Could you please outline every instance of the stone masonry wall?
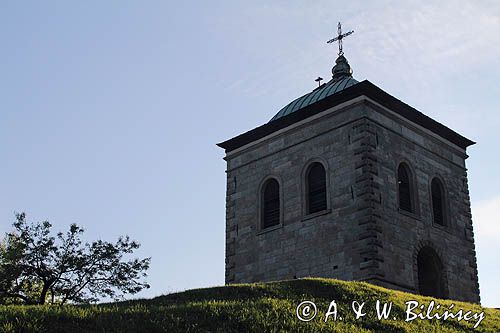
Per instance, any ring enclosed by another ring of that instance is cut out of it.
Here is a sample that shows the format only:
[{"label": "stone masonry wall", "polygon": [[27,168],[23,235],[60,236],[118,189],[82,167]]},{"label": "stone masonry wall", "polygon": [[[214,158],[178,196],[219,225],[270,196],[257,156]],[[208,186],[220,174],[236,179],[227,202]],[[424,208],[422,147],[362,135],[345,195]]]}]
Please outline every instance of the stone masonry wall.
[{"label": "stone masonry wall", "polygon": [[[360,100],[317,117],[241,151],[227,155],[226,238],[226,283],[266,281],[308,276],[331,277],[347,280],[363,280],[392,288],[416,292],[418,288],[416,273],[416,254],[423,245],[430,245],[437,251],[445,267],[447,282],[447,291],[450,298],[479,302],[476,263],[465,164],[465,152],[451,146],[368,101]],[[326,165],[328,209],[324,212],[305,216],[304,176],[306,167],[315,160]],[[262,183],[269,177],[275,177],[280,183],[282,207],[282,224],[262,231],[260,227],[260,191]],[[400,212],[397,206],[397,167],[400,161],[406,161],[414,171],[418,192],[417,212],[413,215]],[[437,174],[446,184],[449,226],[445,228],[432,225],[430,202],[430,179]]]},{"label": "stone masonry wall", "polygon": [[[376,131],[377,142],[376,153],[378,175],[375,179],[378,187],[384,189],[381,193],[381,220],[383,249],[381,253],[383,258],[382,270],[391,274],[378,283],[388,287],[418,292],[417,259],[418,251],[424,246],[430,246],[437,252],[444,266],[446,294],[449,298],[479,303],[479,290],[475,252],[465,162],[467,156],[464,151],[429,135],[408,123],[403,122],[382,108],[370,104],[368,108],[368,116]],[[398,210],[397,177],[397,169],[400,162],[405,162],[413,172],[416,189],[416,210],[414,214]],[[445,201],[446,223],[445,227],[433,223],[430,183],[433,177],[439,177],[445,188]]]},{"label": "stone masonry wall", "polygon": [[[361,175],[361,155],[354,153],[361,145],[358,128],[366,111],[364,105],[358,103],[329,116],[314,120],[287,133],[273,138],[237,155],[226,158],[228,163],[227,177],[226,262],[226,283],[264,281],[310,276],[333,277],[348,280],[360,278],[359,268],[360,262],[359,236],[361,228],[356,221],[367,212],[359,212],[356,196],[359,189],[355,187],[356,181]],[[326,165],[328,184],[328,210],[322,213],[305,216],[304,175],[305,169],[311,161],[319,161]],[[283,223],[276,228],[261,231],[259,220],[259,195],[262,182],[269,176],[275,177],[281,185]]]}]

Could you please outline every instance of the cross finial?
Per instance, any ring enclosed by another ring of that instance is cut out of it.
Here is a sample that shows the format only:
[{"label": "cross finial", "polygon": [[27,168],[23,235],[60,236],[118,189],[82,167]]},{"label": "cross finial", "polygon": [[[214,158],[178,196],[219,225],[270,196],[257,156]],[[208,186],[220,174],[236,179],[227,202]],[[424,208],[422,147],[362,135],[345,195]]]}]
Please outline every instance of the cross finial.
[{"label": "cross finial", "polygon": [[316,80],[315,78],[315,82],[318,82],[318,86],[321,86],[321,81],[324,79],[320,77],[319,76]]},{"label": "cross finial", "polygon": [[343,34],[342,33],[341,23],[339,21],[338,26],[338,36],[334,38],[327,41],[327,43],[332,43],[336,41],[338,41],[339,47],[339,51],[338,55],[340,56],[343,55],[342,43],[342,39],[350,35],[355,32],[353,30]]}]

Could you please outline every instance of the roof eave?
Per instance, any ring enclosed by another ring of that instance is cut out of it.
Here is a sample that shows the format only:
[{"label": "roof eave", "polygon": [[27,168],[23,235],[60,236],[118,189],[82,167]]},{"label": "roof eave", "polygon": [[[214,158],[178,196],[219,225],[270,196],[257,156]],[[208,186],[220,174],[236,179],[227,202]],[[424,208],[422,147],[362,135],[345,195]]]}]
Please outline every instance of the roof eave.
[{"label": "roof eave", "polygon": [[468,146],[475,144],[475,142],[459,134],[454,131],[387,93],[367,80],[365,80],[356,84],[294,112],[265,124],[225,141],[217,144],[220,147],[227,153],[270,134],[323,111],[362,95],[364,95],[376,101],[382,105],[394,111],[403,117],[420,125],[462,148],[465,150]]}]

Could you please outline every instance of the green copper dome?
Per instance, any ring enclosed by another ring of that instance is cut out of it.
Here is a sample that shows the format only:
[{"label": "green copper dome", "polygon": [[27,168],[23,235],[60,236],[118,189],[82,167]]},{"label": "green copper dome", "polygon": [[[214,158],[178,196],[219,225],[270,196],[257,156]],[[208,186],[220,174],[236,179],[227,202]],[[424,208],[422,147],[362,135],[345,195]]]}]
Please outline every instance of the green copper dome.
[{"label": "green copper dome", "polygon": [[336,64],[332,69],[332,79],[327,83],[322,85],[311,92],[294,100],[279,111],[270,121],[271,122],[303,108],[325,98],[341,91],[358,83],[359,82],[352,77],[352,71],[346,58],[341,54],[336,60]]}]

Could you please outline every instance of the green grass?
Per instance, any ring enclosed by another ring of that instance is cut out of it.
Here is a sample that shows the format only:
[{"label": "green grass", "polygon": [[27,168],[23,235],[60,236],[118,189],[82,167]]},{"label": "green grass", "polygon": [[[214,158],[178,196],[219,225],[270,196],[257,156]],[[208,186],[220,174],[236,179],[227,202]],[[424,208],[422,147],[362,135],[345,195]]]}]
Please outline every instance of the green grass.
[{"label": "green grass", "polygon": [[[428,305],[432,298],[395,291],[359,282],[347,282],[330,279],[307,279],[294,280],[269,283],[245,284],[191,290],[150,299],[137,300],[99,305],[60,306],[0,306],[0,332],[208,332],[475,332],[500,332],[500,310],[484,308],[474,304],[445,300],[435,300],[442,308],[436,312],[441,313],[454,303],[454,312],[460,309],[478,312],[484,311],[485,317],[476,329],[472,328],[477,320],[466,321],[448,320],[416,320],[405,322],[406,301],[415,300],[422,304]],[[308,322],[300,322],[296,316],[296,306],[304,300],[314,301],[318,309],[317,317]],[[375,306],[376,300],[393,303],[390,319],[377,320]],[[324,316],[332,299],[336,301],[340,319],[334,322],[332,316],[325,324]],[[367,315],[357,320],[350,306],[353,300],[365,303],[364,309]]]}]

